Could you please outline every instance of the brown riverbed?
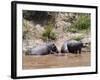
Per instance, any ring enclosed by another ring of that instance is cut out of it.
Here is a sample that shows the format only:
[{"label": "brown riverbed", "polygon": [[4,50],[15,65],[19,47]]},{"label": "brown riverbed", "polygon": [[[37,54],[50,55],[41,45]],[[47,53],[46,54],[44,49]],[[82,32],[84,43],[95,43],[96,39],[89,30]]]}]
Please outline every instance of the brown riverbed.
[{"label": "brown riverbed", "polygon": [[22,64],[22,68],[25,69],[32,69],[47,68],[54,68],[69,67],[73,67],[86,66],[90,66],[90,52],[82,52],[82,54],[80,55],[71,54],[71,53],[64,55],[65,56],[59,55],[52,55],[54,54],[46,55],[39,56],[29,55],[24,55],[23,53]]}]

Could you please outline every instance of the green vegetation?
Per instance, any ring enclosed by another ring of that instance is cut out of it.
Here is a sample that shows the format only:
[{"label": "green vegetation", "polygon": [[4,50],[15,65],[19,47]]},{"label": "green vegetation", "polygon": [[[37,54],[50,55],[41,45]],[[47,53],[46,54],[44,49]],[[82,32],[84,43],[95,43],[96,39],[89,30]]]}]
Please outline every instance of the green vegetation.
[{"label": "green vegetation", "polygon": [[45,30],[42,35],[42,39],[47,41],[50,40],[56,40],[57,36],[55,32],[53,30],[52,24],[47,24],[49,25],[45,26]]},{"label": "green vegetation", "polygon": [[79,31],[78,30],[74,28],[73,29],[72,27],[66,30],[69,32],[75,33]]},{"label": "green vegetation", "polygon": [[84,37],[82,35],[78,36],[72,37],[72,39],[79,41],[83,39]]},{"label": "green vegetation", "polygon": [[76,32],[78,32],[82,30],[89,30],[90,28],[90,15],[89,14],[85,15],[87,14],[79,14],[77,20],[76,18],[76,22],[75,20],[71,26],[67,31],[75,33]]},{"label": "green vegetation", "polygon": [[[87,13],[68,13],[64,14],[66,13],[57,12],[53,12],[39,11],[23,10],[23,27],[24,25],[23,30],[23,39],[26,40],[35,38],[37,39],[41,37],[42,40],[47,41],[53,40],[57,40],[57,35],[58,37],[57,32],[59,35],[63,33],[66,34],[63,36],[66,36],[67,33],[71,33],[68,35],[76,33],[75,35],[77,35],[77,33],[80,34],[86,34],[86,35],[90,32],[91,20],[90,22],[91,18],[91,15]],[[73,39],[77,40],[77,41],[82,39],[84,37],[82,36],[76,36],[71,39]],[[41,27],[42,28],[35,27],[38,23]],[[30,24],[30,21],[34,23],[32,25],[34,26],[30,26],[31,22]],[[55,31],[56,30],[58,31]]]}]

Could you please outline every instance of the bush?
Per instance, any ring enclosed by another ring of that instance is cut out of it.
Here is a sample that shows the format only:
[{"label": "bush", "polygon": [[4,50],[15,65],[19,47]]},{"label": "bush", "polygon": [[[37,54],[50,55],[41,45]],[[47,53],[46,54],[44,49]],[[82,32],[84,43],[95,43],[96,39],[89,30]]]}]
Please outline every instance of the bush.
[{"label": "bush", "polygon": [[88,15],[80,15],[78,19],[74,22],[73,27],[79,30],[82,30],[90,28],[90,16]]},{"label": "bush", "polygon": [[77,41],[79,41],[83,39],[83,38],[82,34],[81,36],[76,36],[71,39],[73,39]]},{"label": "bush", "polygon": [[51,24],[47,24],[49,25],[45,26],[45,30],[42,35],[42,39],[47,41],[50,40],[56,40],[57,36],[55,32],[53,32],[53,28]]},{"label": "bush", "polygon": [[73,33],[79,32],[76,30],[78,29],[73,28],[69,28],[69,29],[66,30]]},{"label": "bush", "polygon": [[77,17],[76,22],[75,20],[71,26],[67,31],[73,32],[77,32],[78,31],[90,29],[90,22],[91,24],[90,19],[90,15],[88,14],[79,14],[78,19]]}]

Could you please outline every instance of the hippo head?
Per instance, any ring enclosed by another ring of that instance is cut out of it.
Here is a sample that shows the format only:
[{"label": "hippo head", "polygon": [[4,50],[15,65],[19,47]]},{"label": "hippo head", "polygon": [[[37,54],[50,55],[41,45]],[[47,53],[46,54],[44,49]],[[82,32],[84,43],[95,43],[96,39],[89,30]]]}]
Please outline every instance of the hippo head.
[{"label": "hippo head", "polygon": [[83,48],[88,47],[89,43],[83,43]]},{"label": "hippo head", "polygon": [[49,50],[52,54],[56,53],[60,53],[59,52],[55,44],[54,43],[49,46]]},{"label": "hippo head", "polygon": [[58,53],[59,53],[59,52],[55,44],[53,44],[52,47],[52,51]]}]

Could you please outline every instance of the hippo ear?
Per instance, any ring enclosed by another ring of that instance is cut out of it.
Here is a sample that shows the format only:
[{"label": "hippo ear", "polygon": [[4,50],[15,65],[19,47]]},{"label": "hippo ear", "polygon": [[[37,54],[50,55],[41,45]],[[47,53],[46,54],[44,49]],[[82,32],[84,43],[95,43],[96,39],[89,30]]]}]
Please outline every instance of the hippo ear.
[{"label": "hippo ear", "polygon": [[54,42],[52,45],[55,46]]}]

